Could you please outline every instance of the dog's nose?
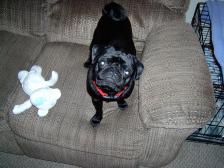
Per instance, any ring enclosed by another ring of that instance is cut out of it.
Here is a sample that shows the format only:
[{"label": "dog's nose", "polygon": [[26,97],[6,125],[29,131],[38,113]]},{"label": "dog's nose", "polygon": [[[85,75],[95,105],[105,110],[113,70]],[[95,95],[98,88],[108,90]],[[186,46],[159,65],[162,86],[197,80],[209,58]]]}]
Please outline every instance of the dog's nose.
[{"label": "dog's nose", "polygon": [[113,76],[116,80],[120,81],[122,76],[119,70],[121,68],[119,66],[121,65],[117,65],[112,67],[110,68],[112,68],[111,72],[111,76]]},{"label": "dog's nose", "polygon": [[111,68],[108,68],[102,71],[102,72],[98,74],[99,79],[111,78],[112,79],[116,81],[118,81],[122,80],[122,76],[118,69],[119,68],[113,67],[109,67]]}]

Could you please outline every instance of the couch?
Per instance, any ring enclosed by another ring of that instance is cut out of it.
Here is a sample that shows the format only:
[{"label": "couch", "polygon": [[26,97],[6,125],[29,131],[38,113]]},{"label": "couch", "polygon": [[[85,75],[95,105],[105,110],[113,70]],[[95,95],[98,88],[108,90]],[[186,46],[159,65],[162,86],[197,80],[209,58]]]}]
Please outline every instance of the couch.
[{"label": "couch", "polygon": [[[0,0],[0,7],[0,122],[0,151],[74,165],[84,167],[108,168],[113,167],[161,167],[169,163],[176,157],[183,142],[189,135],[208,121],[213,113],[214,109],[214,101],[212,83],[202,49],[190,25],[184,22],[184,15],[189,4],[189,0],[129,0],[115,1],[127,8],[133,31],[133,36],[139,59],[143,62],[145,69],[132,94],[128,99],[129,107],[126,111],[121,111],[117,108],[116,103],[105,103],[104,110],[104,118],[99,127],[93,128],[89,122],[94,113],[94,109],[90,97],[86,91],[85,83],[87,70],[82,66],[88,56],[88,48],[95,28],[103,7],[110,0],[85,0],[81,1],[75,0]],[[37,109],[33,107],[22,114],[14,115],[12,111],[14,105],[23,103],[28,97],[22,90],[16,75],[20,69],[28,69],[35,64],[40,65],[43,69],[43,76],[48,79],[53,69],[59,73],[59,80],[55,86],[61,90],[62,95],[55,107],[51,109],[46,117],[40,118],[37,114]]]}]

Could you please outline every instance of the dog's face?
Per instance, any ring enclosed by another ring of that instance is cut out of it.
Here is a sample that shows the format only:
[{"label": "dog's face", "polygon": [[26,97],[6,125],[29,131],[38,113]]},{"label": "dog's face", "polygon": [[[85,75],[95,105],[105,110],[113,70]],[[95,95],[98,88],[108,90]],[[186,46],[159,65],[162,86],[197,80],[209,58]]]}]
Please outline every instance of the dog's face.
[{"label": "dog's face", "polygon": [[128,85],[131,80],[135,80],[138,79],[141,74],[143,70],[143,64],[138,61],[135,56],[121,52],[122,51],[116,51],[113,47],[109,46],[107,47],[103,47],[103,48],[96,45],[94,45],[92,49],[92,63],[94,67],[94,75],[95,81],[97,86],[105,92],[111,95],[113,95],[121,91],[126,87],[128,87]]}]

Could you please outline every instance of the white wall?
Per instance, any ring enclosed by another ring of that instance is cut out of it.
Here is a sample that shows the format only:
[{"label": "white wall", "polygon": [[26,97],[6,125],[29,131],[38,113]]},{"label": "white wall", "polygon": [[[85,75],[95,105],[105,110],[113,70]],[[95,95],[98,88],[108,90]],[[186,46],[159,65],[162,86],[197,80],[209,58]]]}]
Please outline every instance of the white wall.
[{"label": "white wall", "polygon": [[186,13],[186,22],[191,23],[192,18],[197,4],[199,2],[204,2],[207,0],[190,0],[189,8],[188,9]]}]

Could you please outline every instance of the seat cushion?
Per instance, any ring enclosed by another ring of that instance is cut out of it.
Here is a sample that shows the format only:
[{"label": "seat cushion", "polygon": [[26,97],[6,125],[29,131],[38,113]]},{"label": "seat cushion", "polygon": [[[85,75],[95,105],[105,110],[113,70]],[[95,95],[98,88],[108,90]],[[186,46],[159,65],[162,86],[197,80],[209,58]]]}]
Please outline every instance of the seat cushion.
[{"label": "seat cushion", "polygon": [[7,121],[5,120],[1,120],[0,123],[0,150],[1,152],[17,154],[18,155],[23,154],[22,150],[20,148],[17,143],[15,139],[15,137],[13,133],[8,125]]},{"label": "seat cushion", "polygon": [[[23,150],[29,155],[40,158],[44,155],[46,159],[54,159],[59,160],[66,155],[66,151],[64,156],[54,155],[47,155],[46,152],[42,153],[39,149],[46,144],[50,144],[52,148],[61,148],[68,149],[73,151],[72,155],[67,158],[80,158],[80,152],[102,156],[109,156],[118,157],[133,162],[139,156],[143,138],[145,131],[139,118],[138,109],[138,88],[137,84],[131,96],[127,100],[129,104],[129,109],[122,111],[118,110],[116,103],[104,103],[104,118],[99,127],[94,128],[90,125],[89,121],[95,112],[90,96],[86,93],[86,81],[87,69],[83,67],[83,63],[87,59],[88,53],[88,47],[81,45],[66,43],[48,43],[42,52],[39,58],[35,64],[40,65],[43,69],[43,76],[47,79],[50,77],[52,69],[59,73],[59,79],[55,86],[61,90],[62,95],[55,107],[51,109],[46,117],[40,118],[37,114],[37,109],[33,107],[25,112],[18,115],[15,115],[11,112],[14,105],[22,103],[29,98],[22,90],[20,85],[17,81],[17,88],[10,98],[5,109],[9,114],[10,125],[15,134],[20,137],[18,141]],[[87,155],[82,157],[83,161],[76,161],[77,164],[90,164],[95,160]],[[37,142],[34,151],[33,147],[26,147],[26,141]],[[98,164],[104,162],[102,159],[98,158]],[[85,163],[85,160],[89,160],[89,162]],[[36,147],[40,145],[40,148]]]},{"label": "seat cushion", "polygon": [[[111,0],[100,0],[96,1],[88,0],[82,1],[66,0],[62,0],[64,1],[59,1],[51,6],[52,7],[49,11],[48,23],[47,30],[47,35],[50,41],[60,41],[73,42],[83,44],[90,44],[94,30],[96,27],[98,21],[102,15],[102,10],[105,4],[111,2]],[[184,15],[181,11],[187,6],[189,0],[182,0],[181,3],[173,0],[173,2],[169,2],[166,0],[160,0],[159,2],[151,0],[140,0],[136,2],[136,0],[116,0],[116,2],[120,4],[127,10],[130,21],[132,25],[133,36],[137,50],[141,51],[143,50],[144,42],[148,34],[155,25],[177,19],[182,19]]]},{"label": "seat cushion", "polygon": [[0,114],[0,118],[4,117],[2,112],[3,104],[4,104],[7,97],[10,93],[15,87],[15,84],[17,80],[17,75],[19,70],[23,68],[28,68],[37,58],[42,48],[46,42],[45,39],[41,38],[30,37],[18,35],[4,31],[0,31],[0,64]]},{"label": "seat cushion", "polygon": [[0,88],[0,151],[20,154],[22,153],[19,148],[14,138],[14,136],[9,127],[6,121],[6,112],[2,109],[9,95],[15,88],[15,84],[17,80],[17,76],[18,72],[22,68],[27,68],[34,62],[41,50],[45,43],[45,40],[41,38],[34,38],[18,35],[4,31],[0,31]]}]

